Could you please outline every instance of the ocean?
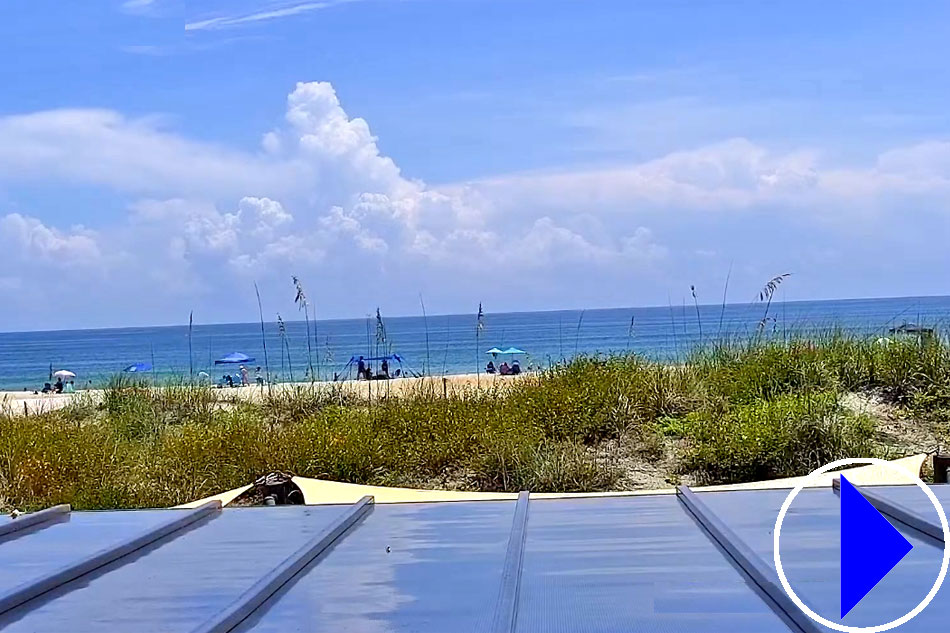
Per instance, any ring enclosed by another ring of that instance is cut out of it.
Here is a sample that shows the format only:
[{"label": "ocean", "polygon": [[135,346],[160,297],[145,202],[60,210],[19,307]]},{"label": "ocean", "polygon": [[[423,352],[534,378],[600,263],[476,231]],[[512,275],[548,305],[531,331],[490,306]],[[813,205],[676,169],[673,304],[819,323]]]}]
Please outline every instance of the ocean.
[{"label": "ocean", "polygon": [[[433,375],[471,373],[484,368],[489,348],[514,346],[526,352],[518,357],[523,366],[546,366],[578,354],[601,354],[632,351],[657,360],[677,360],[701,343],[723,338],[740,339],[755,335],[766,310],[763,303],[726,305],[685,306],[506,313],[485,313],[482,332],[476,337],[476,314],[382,318],[385,332],[379,332],[375,318],[328,320],[311,323],[310,354],[319,380],[341,375],[350,357],[398,354],[404,362],[391,362],[390,370]],[[0,333],[0,390],[40,389],[52,370],[67,369],[77,374],[76,387],[101,386],[132,363],[150,363],[155,369],[147,375],[158,382],[204,371],[217,379],[236,370],[236,366],[213,367],[213,360],[237,351],[257,359],[251,366],[266,364],[259,322],[234,324],[195,325],[192,332],[190,364],[187,324],[180,326]],[[814,335],[838,329],[859,336],[886,334],[888,328],[908,322],[940,327],[950,315],[950,297],[906,297],[898,298],[786,302],[773,302],[765,329],[770,337]],[[307,328],[302,322],[287,322],[283,339],[275,323],[265,323],[267,359],[272,375],[283,380],[307,380],[308,361]]]}]

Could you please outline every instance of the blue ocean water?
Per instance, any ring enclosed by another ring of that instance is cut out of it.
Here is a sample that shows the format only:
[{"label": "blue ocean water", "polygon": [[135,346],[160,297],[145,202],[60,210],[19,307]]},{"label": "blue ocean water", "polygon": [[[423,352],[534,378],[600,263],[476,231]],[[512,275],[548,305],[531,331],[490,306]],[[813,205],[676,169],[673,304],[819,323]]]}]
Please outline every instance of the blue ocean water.
[{"label": "blue ocean water", "polygon": [[[699,343],[723,337],[745,338],[755,334],[766,310],[762,303],[719,306],[686,306],[485,314],[483,329],[476,340],[476,315],[384,318],[385,342],[378,335],[375,319],[319,320],[310,336],[314,370],[322,380],[341,372],[351,356],[397,353],[404,359],[403,369],[433,375],[467,373],[482,369],[489,357],[483,352],[490,348],[515,346],[528,352],[520,358],[523,365],[546,365],[580,354],[634,351],[659,360],[678,359]],[[0,390],[36,389],[47,380],[51,368],[75,371],[77,387],[100,386],[131,363],[145,362],[154,364],[153,378],[163,379],[190,374],[188,326],[10,333],[0,333]],[[897,298],[772,303],[766,329],[771,336],[806,335],[837,329],[860,335],[880,333],[908,321],[940,327],[950,315],[950,297],[909,297]],[[265,365],[260,323],[194,325],[191,343],[191,364],[194,372],[207,371],[217,378],[235,368],[214,368],[213,360],[235,351],[257,358],[256,364]],[[288,321],[285,332],[290,362],[275,323],[265,324],[268,363],[272,374],[284,380],[307,380],[308,353],[306,323]]]}]

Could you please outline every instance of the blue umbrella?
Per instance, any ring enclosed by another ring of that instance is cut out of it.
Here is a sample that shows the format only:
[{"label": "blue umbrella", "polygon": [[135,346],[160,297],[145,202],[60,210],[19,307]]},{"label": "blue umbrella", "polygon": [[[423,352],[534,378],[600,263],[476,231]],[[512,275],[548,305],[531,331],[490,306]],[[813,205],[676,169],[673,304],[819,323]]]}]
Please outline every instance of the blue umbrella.
[{"label": "blue umbrella", "polygon": [[526,353],[522,350],[515,347],[509,347],[509,348],[505,350],[501,353],[508,354],[524,354]]},{"label": "blue umbrella", "polygon": [[501,354],[505,353],[504,351],[496,347],[494,347],[484,352],[487,354]]},{"label": "blue umbrella", "polygon": [[248,364],[254,362],[256,358],[250,357],[245,354],[237,352],[234,352],[230,354],[214,361],[214,365],[231,364]]},{"label": "blue umbrella", "polygon": [[135,373],[148,372],[152,370],[153,368],[152,364],[148,363],[136,363],[127,367],[122,371],[129,373]]}]

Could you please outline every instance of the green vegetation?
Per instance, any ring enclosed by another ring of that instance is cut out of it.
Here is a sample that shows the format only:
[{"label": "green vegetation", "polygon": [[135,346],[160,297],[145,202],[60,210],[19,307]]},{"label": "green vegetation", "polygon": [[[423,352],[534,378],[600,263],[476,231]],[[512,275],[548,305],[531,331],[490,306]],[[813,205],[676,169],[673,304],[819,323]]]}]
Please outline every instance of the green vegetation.
[{"label": "green vegetation", "polygon": [[68,501],[78,508],[152,507],[179,504],[248,483],[272,470],[357,483],[481,490],[585,491],[663,485],[663,479],[696,483],[726,483],[802,474],[827,461],[847,456],[883,455],[890,458],[918,450],[920,444],[882,433],[878,420],[845,404],[855,392],[884,406],[908,426],[944,430],[950,418],[950,348],[938,339],[924,343],[910,338],[883,343],[838,335],[815,341],[757,341],[707,348],[680,365],[658,364],[633,355],[577,359],[563,366],[481,390],[456,391],[443,399],[440,384],[422,383],[409,394],[366,401],[331,387],[280,389],[256,402],[222,400],[220,391],[186,386],[153,388],[131,381],[114,381],[99,402],[83,397],[65,409],[29,417],[0,414],[0,507],[30,509]]}]

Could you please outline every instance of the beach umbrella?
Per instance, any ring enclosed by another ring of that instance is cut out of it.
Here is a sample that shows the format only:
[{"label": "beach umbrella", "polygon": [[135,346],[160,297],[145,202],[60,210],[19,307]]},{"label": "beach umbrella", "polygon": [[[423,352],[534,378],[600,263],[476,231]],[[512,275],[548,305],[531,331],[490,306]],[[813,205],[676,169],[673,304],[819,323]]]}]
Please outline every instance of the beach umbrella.
[{"label": "beach umbrella", "polygon": [[234,352],[230,354],[214,361],[214,365],[233,364],[248,364],[254,362],[256,358],[250,357],[245,354],[237,352]]},{"label": "beach umbrella", "polygon": [[53,373],[52,376],[58,378],[66,379],[75,378],[76,374],[68,370],[60,370]]},{"label": "beach umbrella", "polygon": [[147,372],[151,371],[153,367],[150,363],[136,363],[127,367],[122,371],[129,373],[136,373]]},{"label": "beach umbrella", "polygon": [[493,354],[491,355],[501,354],[505,353],[505,352],[496,347],[494,347],[486,351],[486,354]]},{"label": "beach umbrella", "polygon": [[527,353],[522,350],[515,347],[510,347],[501,353],[514,355],[515,354],[523,354]]}]

